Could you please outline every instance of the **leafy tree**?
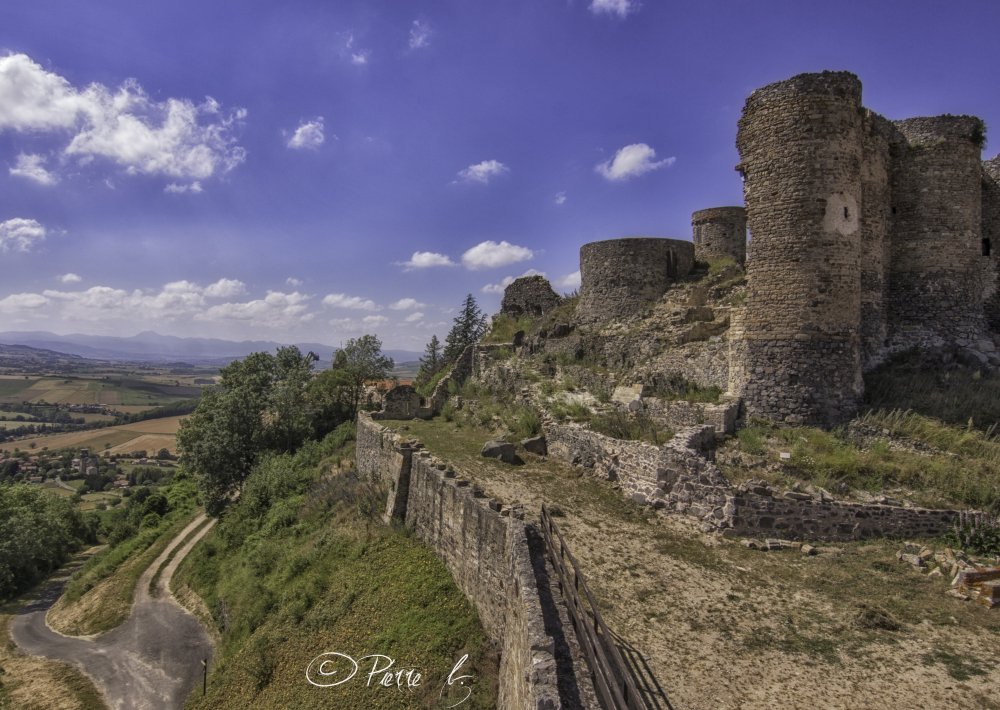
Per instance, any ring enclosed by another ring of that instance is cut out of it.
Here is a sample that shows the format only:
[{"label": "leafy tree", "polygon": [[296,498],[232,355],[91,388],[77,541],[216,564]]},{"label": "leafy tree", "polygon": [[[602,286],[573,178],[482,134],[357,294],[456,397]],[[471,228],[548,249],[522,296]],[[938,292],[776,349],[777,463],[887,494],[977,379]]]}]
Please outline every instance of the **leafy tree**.
[{"label": "leafy tree", "polygon": [[362,405],[367,385],[373,382],[391,379],[394,363],[392,359],[383,355],[381,351],[382,344],[375,335],[368,335],[349,340],[342,350],[335,352],[332,368],[323,372],[307,386],[307,395],[314,414],[313,427],[315,436],[322,437],[345,421],[353,421]]},{"label": "leafy tree", "polygon": [[306,386],[312,378],[312,361],[294,347],[279,348],[276,356],[265,352],[254,353],[221,369],[220,387],[204,389],[199,406],[189,418],[183,420],[178,435],[178,444],[182,454],[182,462],[198,475],[208,513],[220,513],[227,499],[236,489],[241,489],[246,478],[262,454],[268,450],[293,451],[309,434],[308,413],[306,409]]},{"label": "leafy tree", "polygon": [[468,346],[479,342],[488,327],[487,317],[484,312],[479,309],[474,296],[470,293],[467,297],[460,313],[454,320],[454,324],[446,339],[444,358],[450,362],[454,362]]}]

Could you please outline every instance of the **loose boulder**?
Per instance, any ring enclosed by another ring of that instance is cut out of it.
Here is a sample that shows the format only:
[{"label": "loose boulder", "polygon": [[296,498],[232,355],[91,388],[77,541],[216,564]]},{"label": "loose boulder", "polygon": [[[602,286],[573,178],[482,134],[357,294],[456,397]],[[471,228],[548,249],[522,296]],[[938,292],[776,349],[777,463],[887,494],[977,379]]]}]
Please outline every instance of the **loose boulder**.
[{"label": "loose boulder", "polygon": [[514,445],[498,440],[486,442],[481,451],[482,457],[495,458],[505,463],[512,463],[516,457],[516,451]]},{"label": "loose boulder", "polygon": [[545,436],[538,436],[531,438],[525,439],[520,442],[521,446],[528,452],[545,456],[547,453],[547,448]]}]

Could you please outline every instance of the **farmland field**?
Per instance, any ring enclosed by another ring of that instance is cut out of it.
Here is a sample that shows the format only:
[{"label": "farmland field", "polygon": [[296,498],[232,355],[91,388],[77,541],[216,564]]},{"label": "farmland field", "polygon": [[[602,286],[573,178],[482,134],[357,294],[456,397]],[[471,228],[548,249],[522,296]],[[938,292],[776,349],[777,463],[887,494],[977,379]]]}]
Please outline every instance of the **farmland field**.
[{"label": "farmland field", "polygon": [[59,404],[102,404],[149,408],[183,399],[196,398],[200,396],[201,387],[187,386],[160,385],[137,379],[91,379],[51,377],[33,380],[0,379],[0,402],[13,403],[23,402]]},{"label": "farmland field", "polygon": [[89,448],[96,453],[106,450],[105,444],[110,444],[109,453],[128,453],[134,450],[146,449],[152,453],[166,447],[171,453],[176,453],[176,435],[181,417],[169,417],[102,429],[43,436],[8,443],[0,448],[0,451],[12,451],[16,447],[23,450],[28,449],[33,442],[38,449],[45,445],[50,451],[67,447],[78,448]]},{"label": "farmland field", "polygon": [[0,380],[0,397],[17,394],[34,385],[39,380],[13,379],[4,378]]}]

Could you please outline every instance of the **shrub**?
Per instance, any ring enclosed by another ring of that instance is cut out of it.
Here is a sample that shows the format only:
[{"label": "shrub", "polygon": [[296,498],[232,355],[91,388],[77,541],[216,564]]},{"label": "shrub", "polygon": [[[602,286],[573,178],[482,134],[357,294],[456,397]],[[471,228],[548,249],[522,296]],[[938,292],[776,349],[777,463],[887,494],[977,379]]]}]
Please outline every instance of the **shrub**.
[{"label": "shrub", "polygon": [[450,422],[454,421],[456,414],[456,409],[455,404],[448,400],[442,408],[441,413],[442,417],[445,421]]},{"label": "shrub", "polygon": [[505,361],[511,358],[513,354],[512,350],[504,346],[502,346],[494,351],[492,355],[493,359],[497,361]]},{"label": "shrub", "polygon": [[949,536],[956,542],[958,547],[962,549],[969,549],[983,554],[1000,556],[1000,519],[981,513],[963,513],[955,524],[953,534]]},{"label": "shrub", "polygon": [[658,445],[665,443],[673,436],[673,432],[666,430],[661,431],[657,429],[656,423],[645,414],[639,413],[632,415],[621,409],[616,408],[606,414],[592,419],[590,425],[592,430],[615,439],[636,441],[643,440]]},{"label": "shrub", "polygon": [[520,438],[525,438],[537,435],[540,429],[541,424],[538,414],[533,409],[523,406],[519,406],[506,409],[502,415],[502,419],[505,425],[516,435]]},{"label": "shrub", "polygon": [[483,339],[482,343],[504,343],[512,341],[514,333],[520,330],[530,334],[534,326],[534,322],[530,319],[523,317],[516,320],[505,315],[501,315],[493,320],[490,331]]}]

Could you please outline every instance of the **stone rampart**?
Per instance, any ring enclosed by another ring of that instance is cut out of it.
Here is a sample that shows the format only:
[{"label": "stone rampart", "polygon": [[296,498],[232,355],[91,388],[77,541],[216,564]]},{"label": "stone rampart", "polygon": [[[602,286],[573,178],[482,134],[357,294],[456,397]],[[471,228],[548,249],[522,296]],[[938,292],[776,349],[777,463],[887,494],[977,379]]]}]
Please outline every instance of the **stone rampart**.
[{"label": "stone rampart", "polygon": [[674,430],[693,426],[712,425],[718,434],[734,434],[740,406],[739,400],[719,404],[664,400],[653,397],[642,398],[642,411],[659,425]]},{"label": "stone rampart", "polygon": [[694,243],[681,240],[650,238],[626,238],[585,244],[580,250],[581,268],[580,300],[576,310],[576,319],[583,323],[594,323],[633,313],[644,304],[654,302],[664,294],[670,284],[690,273],[694,263]]},{"label": "stone rampart", "polygon": [[540,319],[563,302],[563,298],[552,289],[550,282],[540,275],[536,275],[517,278],[505,288],[504,295],[501,305],[501,314],[516,320],[523,317],[534,320]]},{"label": "stone rampart", "polygon": [[991,160],[983,161],[982,192],[982,221],[981,248],[983,268],[983,291],[984,311],[989,329],[995,333],[1000,333],[1000,154]]},{"label": "stone rampart", "polygon": [[894,150],[891,183],[892,218],[887,321],[889,350],[900,351],[916,346],[964,345],[982,339],[986,334],[981,263],[982,175],[980,147],[975,138],[983,132],[982,120],[971,116],[916,117],[893,123],[907,140]]},{"label": "stone rampart", "polygon": [[498,708],[515,710],[566,707],[568,697],[583,707],[592,707],[593,688],[587,689],[574,632],[566,616],[558,590],[549,586],[547,576],[535,573],[547,567],[542,552],[530,544],[534,531],[509,508],[504,510],[466,482],[457,479],[444,463],[373,421],[367,413],[361,412],[358,419],[357,461],[359,472],[373,475],[391,483],[386,515],[404,520],[447,566],[457,585],[476,608],[483,625],[501,656]]},{"label": "stone rampart", "polygon": [[746,262],[746,211],[744,207],[732,206],[706,209],[694,212],[692,216],[692,228],[695,258],[700,261],[706,261],[720,257],[730,257],[741,266]]},{"label": "stone rampart", "polygon": [[667,445],[658,447],[642,442],[616,440],[580,426],[546,423],[545,430],[549,453],[571,464],[584,467],[600,478],[617,482],[626,497],[659,510],[696,516],[702,520],[704,531],[719,531],[723,534],[766,537],[778,534],[785,538],[820,541],[847,541],[872,537],[905,537],[940,536],[951,530],[959,512],[872,504],[850,503],[778,489],[762,484],[745,484],[738,487],[730,486],[716,466],[704,458],[702,452],[714,439],[714,426],[681,429]]}]

